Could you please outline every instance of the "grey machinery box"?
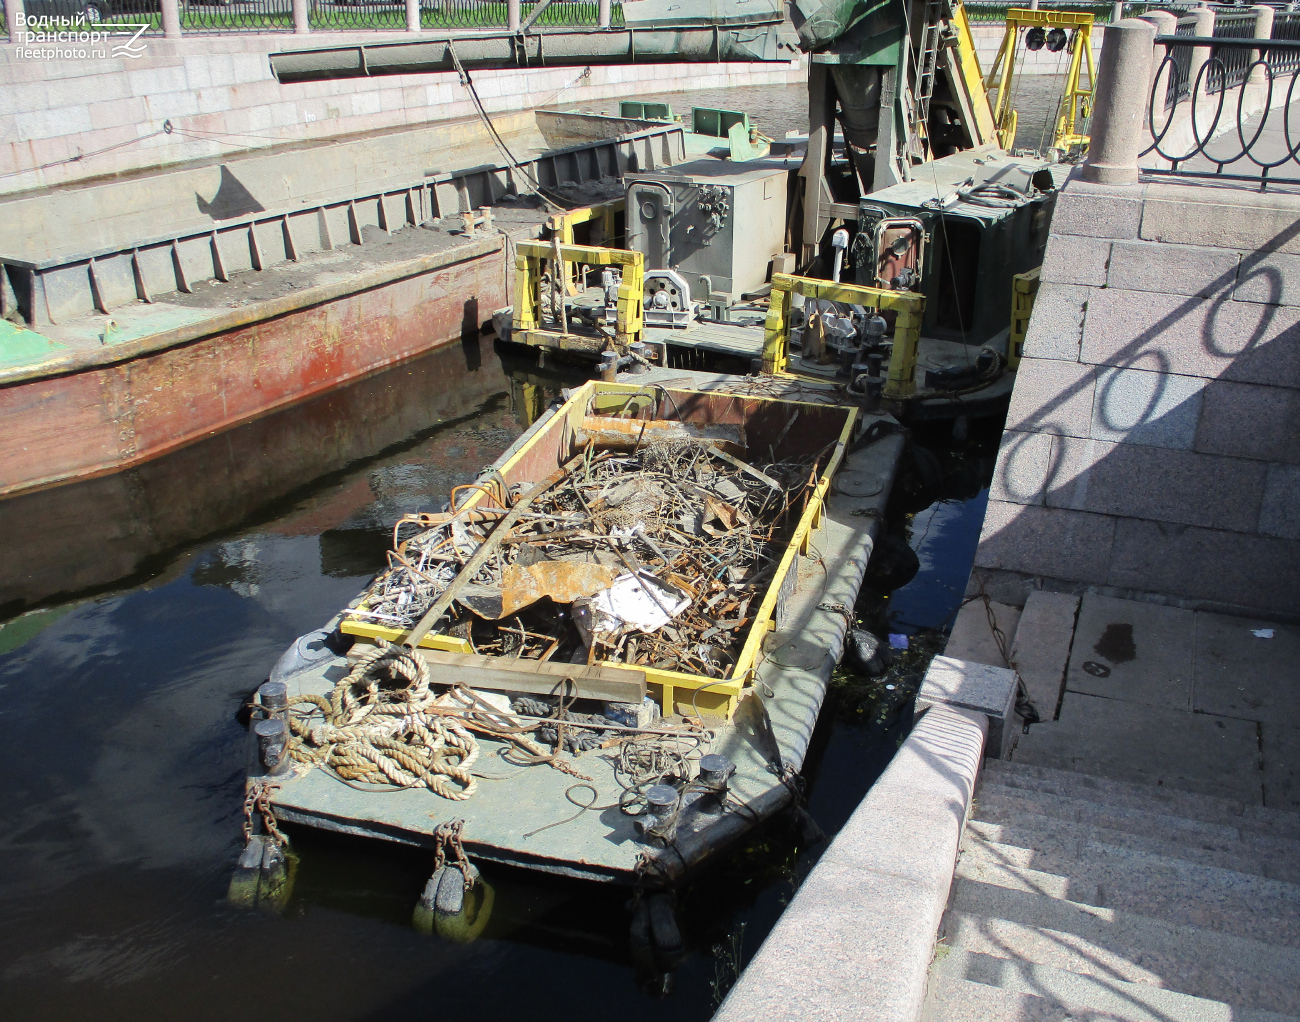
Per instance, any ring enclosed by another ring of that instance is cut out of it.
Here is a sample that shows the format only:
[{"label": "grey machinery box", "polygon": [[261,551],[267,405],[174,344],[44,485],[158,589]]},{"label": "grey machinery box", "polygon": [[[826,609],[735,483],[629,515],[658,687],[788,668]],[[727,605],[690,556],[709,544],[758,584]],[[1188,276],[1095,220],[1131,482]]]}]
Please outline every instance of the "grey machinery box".
[{"label": "grey machinery box", "polygon": [[686,279],[695,301],[709,300],[701,276],[708,276],[713,291],[737,296],[757,290],[768,280],[772,257],[785,251],[788,180],[793,165],[783,160],[762,160],[740,163],[704,158],[660,171],[628,174],[626,216],[628,247],[646,255],[646,269],[674,269]]}]

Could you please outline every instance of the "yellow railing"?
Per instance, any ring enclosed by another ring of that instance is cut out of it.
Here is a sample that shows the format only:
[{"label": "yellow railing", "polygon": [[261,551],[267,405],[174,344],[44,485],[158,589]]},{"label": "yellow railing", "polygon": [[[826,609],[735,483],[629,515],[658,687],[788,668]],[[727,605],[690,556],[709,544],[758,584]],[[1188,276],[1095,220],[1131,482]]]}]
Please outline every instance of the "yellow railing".
[{"label": "yellow railing", "polygon": [[[513,319],[513,339],[520,343],[563,350],[598,352],[607,347],[604,336],[589,336],[542,328],[540,312],[540,291],[544,263],[556,262],[556,246],[549,242],[520,241],[516,248],[517,283]],[[566,264],[571,262],[593,266],[622,266],[622,281],[618,291],[614,346],[622,351],[629,344],[642,339],[643,329],[644,255],[637,251],[560,243],[558,247],[559,266],[554,270],[561,279],[567,279]]]},{"label": "yellow railing", "polygon": [[916,393],[915,372],[925,300],[923,295],[914,292],[898,291],[774,273],[768,317],[766,321],[763,357],[763,372],[774,374],[785,372],[788,362],[788,315],[791,294],[846,304],[855,304],[879,311],[897,312],[893,341],[893,348],[882,396],[888,399],[906,399]]}]

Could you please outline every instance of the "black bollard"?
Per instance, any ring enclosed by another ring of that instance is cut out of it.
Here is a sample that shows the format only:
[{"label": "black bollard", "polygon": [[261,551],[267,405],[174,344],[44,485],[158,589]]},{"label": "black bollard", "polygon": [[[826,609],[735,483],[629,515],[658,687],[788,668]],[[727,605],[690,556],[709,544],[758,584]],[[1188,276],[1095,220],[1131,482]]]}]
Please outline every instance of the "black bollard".
[{"label": "black bollard", "polygon": [[288,742],[289,731],[287,722],[283,718],[274,717],[258,721],[252,726],[257,743],[258,764],[265,775],[277,775],[285,773],[289,769]]}]

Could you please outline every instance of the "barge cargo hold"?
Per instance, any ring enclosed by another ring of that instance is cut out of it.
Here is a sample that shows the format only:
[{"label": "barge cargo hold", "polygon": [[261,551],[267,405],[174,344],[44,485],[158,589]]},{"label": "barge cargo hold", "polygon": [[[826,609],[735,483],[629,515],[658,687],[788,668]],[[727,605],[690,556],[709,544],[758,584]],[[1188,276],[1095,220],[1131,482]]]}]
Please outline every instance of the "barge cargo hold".
[{"label": "barge cargo hold", "polygon": [[[495,520],[540,480],[556,480],[584,448],[584,422],[623,409],[630,429],[619,456],[628,457],[651,424],[668,420],[745,439],[740,459],[771,466],[783,449],[817,464],[801,505],[778,532],[779,563],[767,579],[734,667],[699,676],[590,655],[577,664],[545,664],[510,656],[469,656],[452,652],[473,632],[437,627],[421,638],[417,629],[386,630],[347,610],[325,626],[335,644],[343,633],[361,633],[348,656],[332,652],[342,646],[310,642],[285,656],[262,693],[282,682],[301,735],[320,722],[302,715],[329,697],[358,661],[372,636],[414,640],[431,665],[434,687],[451,682],[474,688],[611,696],[636,707],[643,692],[663,715],[653,724],[642,716],[616,734],[651,736],[657,731],[691,739],[691,774],[704,754],[721,755],[734,766],[720,808],[682,807],[667,841],[642,834],[648,818],[621,811],[616,740],[572,757],[559,770],[546,763],[513,768],[486,753],[506,751],[510,743],[482,736],[473,797],[452,800],[423,785],[378,789],[270,752],[250,771],[251,790],[266,790],[268,807],[280,821],[432,848],[441,847],[449,823],[463,819],[463,847],[473,858],[596,880],[671,887],[798,797],[795,783],[847,631],[903,444],[891,416],[837,403],[834,388],[785,379],[750,379],[658,369],[620,384],[587,382],[541,420],[480,479],[481,488],[458,508]],[[260,712],[270,724],[277,715],[272,692]],[[489,490],[504,498],[493,514]],[[516,686],[501,679],[512,674],[528,683]]]}]

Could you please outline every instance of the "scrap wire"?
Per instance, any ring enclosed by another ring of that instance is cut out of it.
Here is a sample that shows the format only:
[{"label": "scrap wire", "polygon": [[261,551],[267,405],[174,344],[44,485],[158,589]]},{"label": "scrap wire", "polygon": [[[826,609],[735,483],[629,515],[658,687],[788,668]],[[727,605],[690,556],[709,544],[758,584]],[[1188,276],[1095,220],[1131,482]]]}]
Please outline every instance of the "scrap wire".
[{"label": "scrap wire", "polygon": [[[590,445],[577,468],[525,510],[450,607],[447,633],[464,638],[477,653],[537,660],[555,657],[590,663],[598,659],[723,679],[729,675],[796,518],[810,499],[826,449],[811,456],[754,465],[728,454],[708,440],[686,438],[647,442],[631,431],[625,448],[600,454]],[[352,615],[399,630],[412,626],[440,598],[507,511],[501,507],[454,505],[446,513],[407,515],[396,523],[388,568],[375,579]],[[601,564],[632,577],[670,620],[652,633],[621,631],[583,636],[572,626],[566,604],[544,601],[492,618],[491,600],[503,597],[506,571],[546,560]],[[498,504],[514,496],[502,481],[474,485]],[[677,615],[669,614],[674,589],[690,599]],[[776,453],[796,422],[792,416],[770,451]]]}]

